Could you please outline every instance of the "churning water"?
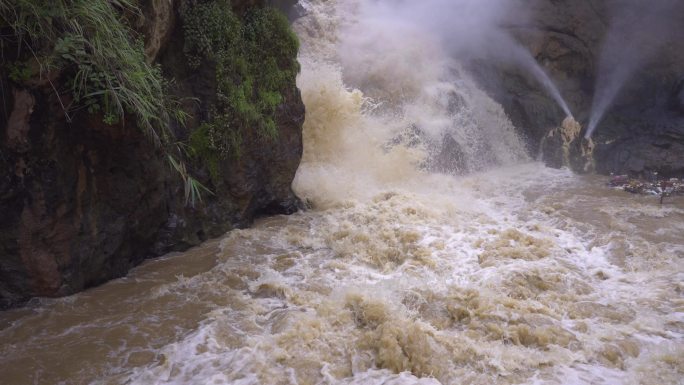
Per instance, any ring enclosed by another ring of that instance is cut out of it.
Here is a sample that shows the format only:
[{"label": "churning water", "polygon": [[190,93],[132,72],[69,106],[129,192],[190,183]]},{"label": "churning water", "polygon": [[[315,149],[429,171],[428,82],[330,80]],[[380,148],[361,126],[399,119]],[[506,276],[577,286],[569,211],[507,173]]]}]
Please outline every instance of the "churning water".
[{"label": "churning water", "polygon": [[[672,200],[660,207],[656,198],[628,196],[604,187],[602,178],[575,175],[528,162],[521,143],[500,106],[491,100],[419,30],[397,35],[406,25],[385,25],[358,17],[360,8],[348,1],[309,2],[309,14],[295,26],[303,42],[300,85],[307,108],[304,158],[293,187],[313,208],[295,215],[262,220],[251,229],[235,231],[192,250],[146,262],[127,277],[68,298],[38,301],[25,308],[0,313],[0,382],[6,384],[522,384],[680,384],[684,375],[684,201]],[[445,147],[459,154],[445,162],[441,159]]]}]

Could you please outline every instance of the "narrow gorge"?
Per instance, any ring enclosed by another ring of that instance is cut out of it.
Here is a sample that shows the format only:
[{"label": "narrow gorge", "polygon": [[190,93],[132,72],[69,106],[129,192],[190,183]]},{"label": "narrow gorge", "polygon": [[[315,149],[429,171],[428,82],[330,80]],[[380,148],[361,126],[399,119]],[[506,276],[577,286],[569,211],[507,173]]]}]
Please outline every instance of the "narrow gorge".
[{"label": "narrow gorge", "polygon": [[[684,195],[684,72],[684,7],[679,1],[589,0],[562,2],[551,0],[297,0],[57,0],[0,0],[2,64],[0,71],[0,286],[0,383],[5,384],[253,384],[443,385],[478,384],[581,385],[585,384],[674,385],[684,382]],[[652,186],[651,195],[623,192],[636,182]]]}]

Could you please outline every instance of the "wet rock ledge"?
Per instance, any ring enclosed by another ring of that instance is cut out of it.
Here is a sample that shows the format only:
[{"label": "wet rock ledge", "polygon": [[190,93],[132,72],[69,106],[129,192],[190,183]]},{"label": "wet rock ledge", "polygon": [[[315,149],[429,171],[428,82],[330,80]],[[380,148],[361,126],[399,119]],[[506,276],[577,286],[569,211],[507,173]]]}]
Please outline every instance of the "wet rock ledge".
[{"label": "wet rock ledge", "polygon": [[[78,66],[63,65],[60,70],[43,71],[20,40],[12,37],[14,31],[7,20],[1,21],[3,60],[0,70],[0,259],[0,308],[15,306],[35,296],[54,297],[68,295],[126,274],[129,269],[149,257],[176,250],[182,250],[236,227],[248,226],[256,216],[295,212],[299,203],[290,187],[302,155],[302,127],[305,110],[293,78],[299,68],[296,62],[296,39],[288,33],[287,21],[261,9],[273,4],[287,11],[294,1],[232,0],[140,0],[139,11],[115,10],[133,34],[144,38],[145,61],[158,65],[187,122],[169,121],[173,138],[160,146],[148,137],[129,108],[120,120],[106,114],[106,102],[82,106],[69,89]],[[219,25],[252,45],[240,66],[226,64],[218,54],[221,35],[210,49],[190,45],[187,21],[208,16],[192,9],[201,6],[229,7],[222,24],[196,23],[195,30]],[[267,107],[252,105],[268,112],[240,120],[234,117],[234,105],[224,101],[219,79],[226,76],[237,87],[246,75],[255,76],[251,86],[268,94]],[[194,179],[210,190],[192,204],[185,199],[186,185],[167,157],[172,153]],[[270,68],[279,82],[276,89],[267,89],[258,72],[249,72],[253,61]],[[215,142],[231,134],[234,148],[226,154]],[[59,48],[67,50],[58,60],[73,60],[69,45]],[[37,57],[52,48],[38,45]]]}]

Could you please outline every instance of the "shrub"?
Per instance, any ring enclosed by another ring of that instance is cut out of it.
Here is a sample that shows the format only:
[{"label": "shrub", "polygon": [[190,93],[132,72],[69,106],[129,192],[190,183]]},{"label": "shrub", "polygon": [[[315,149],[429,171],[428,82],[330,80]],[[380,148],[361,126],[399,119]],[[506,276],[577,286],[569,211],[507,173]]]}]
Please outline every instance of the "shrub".
[{"label": "shrub", "polygon": [[273,140],[278,134],[275,118],[276,108],[285,101],[283,94],[294,88],[299,66],[297,61],[298,41],[285,16],[273,8],[252,8],[241,21],[232,11],[229,2],[225,0],[211,0],[187,6],[182,12],[184,24],[184,49],[190,68],[196,68],[207,61],[215,67],[216,91],[215,101],[210,108],[210,119],[192,134],[190,145],[202,159],[213,167],[212,175],[216,177],[218,160],[240,155],[240,146],[247,130],[254,130],[262,139]]}]

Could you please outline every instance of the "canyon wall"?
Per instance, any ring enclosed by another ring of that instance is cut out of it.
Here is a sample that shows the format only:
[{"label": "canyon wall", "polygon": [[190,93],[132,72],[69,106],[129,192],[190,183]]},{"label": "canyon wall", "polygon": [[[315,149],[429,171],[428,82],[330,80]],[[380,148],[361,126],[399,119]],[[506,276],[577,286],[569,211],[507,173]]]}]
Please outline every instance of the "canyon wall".
[{"label": "canyon wall", "polygon": [[[70,96],[63,92],[65,74],[38,72],[20,79],[12,74],[10,64],[20,60],[31,61],[25,56],[18,56],[4,62],[0,70],[2,105],[0,115],[0,307],[14,306],[36,296],[54,297],[70,294],[122,275],[145,258],[190,247],[233,228],[248,226],[256,216],[295,212],[299,203],[290,187],[301,158],[304,108],[293,78],[288,79],[274,112],[276,135],[267,139],[249,127],[241,127],[240,155],[220,158],[213,176],[206,165],[187,156],[186,161],[195,178],[212,192],[202,191],[201,202],[187,203],[183,181],[168,161],[166,151],[150,141],[132,118],[113,124],[104,123],[102,114],[82,110],[66,115],[63,108]],[[215,63],[205,59],[195,68],[188,67],[184,47],[184,29],[180,1],[147,0],[140,3],[142,14],[132,16],[131,24],[145,37],[145,54],[149,62],[160,64],[164,76],[173,81],[172,91],[177,93],[188,116],[187,125],[172,127],[179,141],[185,141],[200,126],[216,97]],[[264,1],[247,0],[231,2],[236,18],[242,18],[252,9],[265,6]],[[287,10],[292,1],[280,1],[273,4]],[[295,56],[282,59],[289,64],[296,60]],[[274,34],[263,39],[279,38]]]}]

